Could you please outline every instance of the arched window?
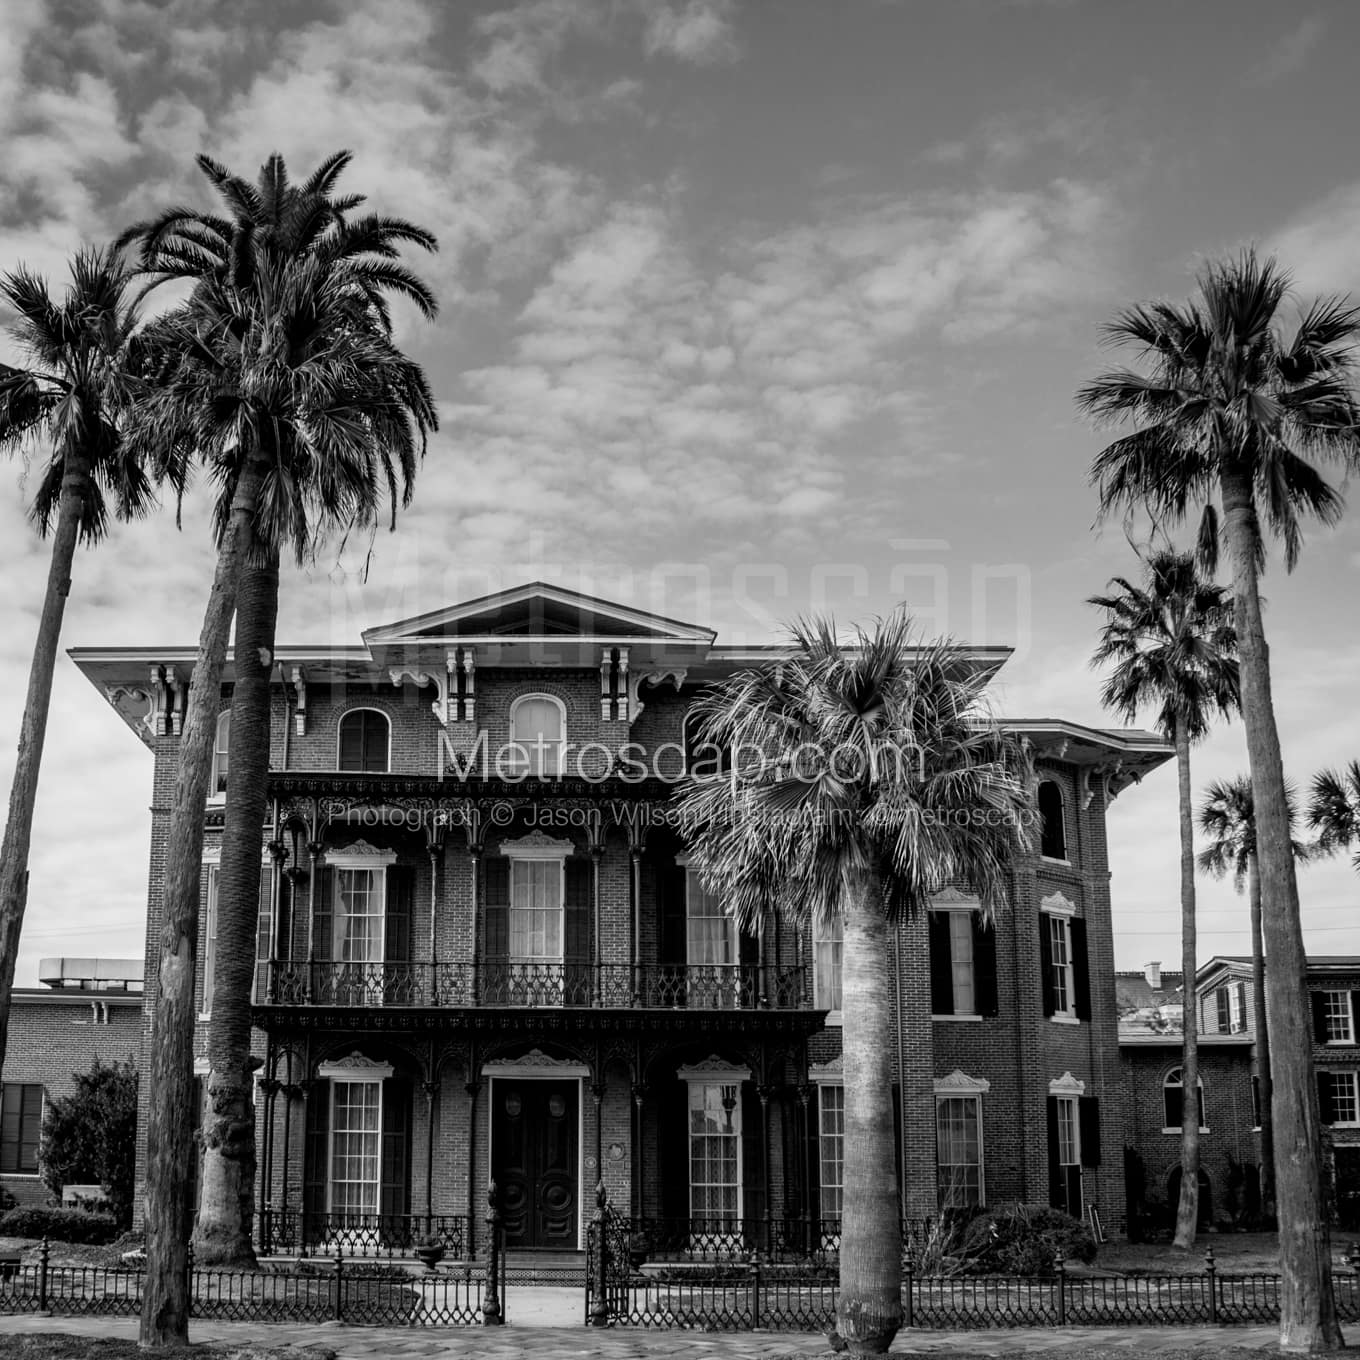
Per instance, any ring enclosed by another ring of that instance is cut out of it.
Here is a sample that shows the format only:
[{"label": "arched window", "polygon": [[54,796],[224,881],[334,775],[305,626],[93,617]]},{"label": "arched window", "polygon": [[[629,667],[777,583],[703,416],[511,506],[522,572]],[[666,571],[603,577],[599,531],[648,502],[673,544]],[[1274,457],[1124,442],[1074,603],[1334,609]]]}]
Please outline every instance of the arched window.
[{"label": "arched window", "polygon": [[228,749],[229,745],[230,709],[220,713],[217,721],[213,752],[213,758],[210,788],[210,796],[219,797],[225,795],[228,772]]},{"label": "arched window", "polygon": [[389,769],[390,722],[386,714],[377,709],[354,709],[343,715],[338,725],[338,757],[337,768],[342,771],[386,773]]},{"label": "arched window", "polygon": [[[1164,1118],[1164,1131],[1179,1131],[1181,1127],[1184,1098],[1183,1077],[1182,1068],[1176,1067],[1167,1074],[1163,1086]],[[1201,1077],[1198,1081],[1198,1108],[1201,1131],[1206,1131],[1203,1082]]]},{"label": "arched window", "polygon": [[521,697],[512,705],[510,717],[510,741],[517,748],[512,754],[514,767],[533,775],[555,775],[560,772],[563,746],[566,738],[565,709],[561,701],[550,696],[534,694]]},{"label": "arched window", "polygon": [[1049,780],[1039,784],[1037,802],[1041,826],[1040,837],[1040,853],[1042,857],[1057,860],[1067,860],[1064,819],[1063,793],[1056,782]]}]

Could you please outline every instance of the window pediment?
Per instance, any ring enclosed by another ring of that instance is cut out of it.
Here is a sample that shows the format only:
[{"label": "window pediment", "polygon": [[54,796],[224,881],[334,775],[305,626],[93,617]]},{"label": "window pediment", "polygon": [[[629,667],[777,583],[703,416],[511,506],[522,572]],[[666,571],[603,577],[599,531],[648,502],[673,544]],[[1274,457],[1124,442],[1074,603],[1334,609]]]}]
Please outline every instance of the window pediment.
[{"label": "window pediment", "polygon": [[987,1093],[990,1089],[990,1080],[983,1078],[975,1078],[965,1073],[960,1069],[956,1069],[946,1077],[934,1079],[934,1092],[938,1095],[979,1095]]}]

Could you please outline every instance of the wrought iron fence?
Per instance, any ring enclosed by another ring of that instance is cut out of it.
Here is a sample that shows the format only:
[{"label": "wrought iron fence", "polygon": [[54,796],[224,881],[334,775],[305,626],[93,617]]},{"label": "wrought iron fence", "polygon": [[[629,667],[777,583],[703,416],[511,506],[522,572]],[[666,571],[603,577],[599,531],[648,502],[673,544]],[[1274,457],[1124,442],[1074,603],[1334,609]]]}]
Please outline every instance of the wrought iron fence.
[{"label": "wrought iron fence", "polygon": [[261,1255],[329,1255],[339,1250],[352,1257],[408,1258],[420,1256],[425,1248],[436,1245],[442,1249],[442,1259],[458,1262],[474,1259],[467,1214],[369,1214],[308,1212],[295,1206],[267,1207],[256,1214],[256,1246]]},{"label": "wrought iron fence", "polygon": [[[320,1322],[329,1320],[371,1326],[448,1327],[480,1325],[504,1320],[504,1281],[498,1277],[498,1263],[447,1270],[428,1270],[371,1262],[348,1262],[341,1252],[331,1261],[303,1263],[298,1269],[242,1271],[192,1268],[190,1272],[190,1311],[194,1317],[257,1322]],[[141,1267],[52,1266],[46,1242],[38,1260],[0,1278],[0,1314],[38,1313],[62,1316],[85,1315],[134,1316],[140,1314],[145,1273]]]},{"label": "wrought iron fence", "polygon": [[720,1010],[803,1010],[812,1008],[805,967],[764,965],[657,965],[494,962],[479,963],[295,962],[275,960],[260,965],[256,997],[263,1004],[290,1006],[383,1007],[582,1007]]}]

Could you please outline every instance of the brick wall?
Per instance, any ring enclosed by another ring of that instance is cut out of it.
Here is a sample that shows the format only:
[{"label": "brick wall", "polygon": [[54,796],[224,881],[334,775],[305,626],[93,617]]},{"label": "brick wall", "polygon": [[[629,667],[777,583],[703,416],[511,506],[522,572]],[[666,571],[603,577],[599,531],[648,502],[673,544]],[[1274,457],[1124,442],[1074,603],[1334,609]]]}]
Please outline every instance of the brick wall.
[{"label": "brick wall", "polygon": [[[87,1072],[96,1058],[105,1063],[139,1061],[141,1038],[141,995],[109,992],[60,992],[54,989],[16,988],[12,993],[9,1034],[2,1079],[6,1083],[43,1085],[46,1100],[72,1095],[75,1088],[74,1075]],[[45,1204],[51,1196],[38,1175],[4,1175],[0,1182],[22,1204]]]}]

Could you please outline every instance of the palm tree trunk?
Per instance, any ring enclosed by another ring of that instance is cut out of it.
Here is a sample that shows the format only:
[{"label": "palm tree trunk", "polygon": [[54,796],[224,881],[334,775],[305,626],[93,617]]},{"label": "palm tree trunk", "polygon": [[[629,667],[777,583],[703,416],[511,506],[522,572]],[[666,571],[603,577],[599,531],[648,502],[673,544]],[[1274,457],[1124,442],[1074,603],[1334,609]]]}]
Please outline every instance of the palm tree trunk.
[{"label": "palm tree trunk", "polygon": [[180,1348],[188,1345],[188,1190],[195,1143],[189,1135],[193,1094],[192,1052],[195,1015],[195,976],[204,819],[224,663],[241,566],[251,552],[255,508],[266,465],[252,460],[240,476],[221,543],[192,676],[166,854],[159,966],[150,1042],[145,1203],[146,1265],[139,1340],[144,1349]]},{"label": "palm tree trunk", "polygon": [[264,565],[248,565],[241,576],[236,608],[235,668],[228,755],[229,777],[217,895],[217,942],[208,1037],[208,1106],[202,1126],[203,1154],[199,1210],[193,1240],[196,1261],[205,1265],[256,1265],[251,1233],[256,1162],[255,1113],[250,1011],[260,900],[261,856],[270,748],[270,692],[278,601],[279,567],[277,550]]},{"label": "palm tree trunk", "polygon": [[1263,942],[1271,964],[1265,980],[1266,1014],[1278,1079],[1272,1089],[1281,1265],[1281,1348],[1304,1351],[1337,1349],[1344,1345],[1335,1310],[1326,1206],[1322,1189],[1321,1140],[1297,885],[1281,752],[1272,699],[1268,649],[1263,628],[1257,573],[1260,532],[1249,480],[1227,471],[1221,477],[1225,532],[1232,560],[1242,688],[1242,704],[1252,782],[1261,893],[1273,906],[1263,917]]},{"label": "palm tree trunk", "polygon": [[72,568],[92,462],[81,452],[69,457],[64,470],[47,582],[30,672],[3,843],[0,847],[0,1070],[7,1050],[7,1033],[19,941],[27,902],[29,854],[42,755],[64,613],[71,586]]},{"label": "palm tree trunk", "polygon": [[1262,904],[1259,873],[1256,857],[1253,853],[1248,859],[1248,890],[1251,925],[1253,976],[1253,997],[1260,1125],[1260,1191],[1262,1216],[1267,1220],[1275,1218],[1275,1180],[1269,1028],[1266,1019],[1265,980],[1265,964],[1262,931]]},{"label": "palm tree trunk", "polygon": [[1179,813],[1183,1026],[1181,1135],[1181,1181],[1173,1247],[1186,1251],[1194,1245],[1199,1211],[1198,1186],[1200,1163],[1200,1119],[1199,1115],[1196,894],[1194,872],[1193,815],[1189,741],[1184,717],[1176,716],[1174,740],[1177,759]]},{"label": "palm tree trunk", "polygon": [[869,872],[846,908],[843,935],[843,1052],[845,1112],[843,1194],[837,1327],[853,1355],[886,1353],[903,1322],[901,1291],[901,1231],[897,1185],[892,1090],[892,1025],[890,983],[891,940],[877,872]]}]

